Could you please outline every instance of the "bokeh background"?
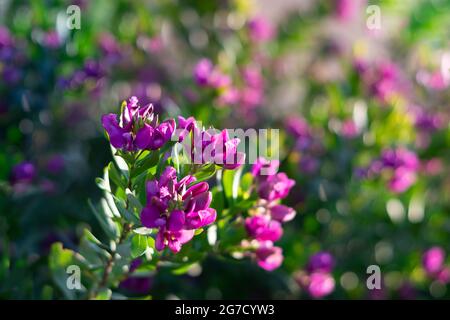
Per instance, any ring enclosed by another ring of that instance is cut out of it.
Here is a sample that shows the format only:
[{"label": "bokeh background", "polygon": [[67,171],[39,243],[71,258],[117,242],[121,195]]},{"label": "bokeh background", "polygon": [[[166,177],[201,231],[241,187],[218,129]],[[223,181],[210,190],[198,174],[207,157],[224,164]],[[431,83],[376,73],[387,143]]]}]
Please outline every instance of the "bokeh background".
[{"label": "bokeh background", "polygon": [[[0,8],[0,299],[60,299],[62,295],[53,283],[48,266],[48,253],[51,243],[61,241],[65,247],[76,249],[83,228],[87,226],[102,234],[86,200],[97,201],[101,195],[94,182],[110,159],[110,150],[100,122],[100,115],[117,110],[123,100],[135,95],[144,103],[153,103],[157,111],[170,116],[194,116],[203,122],[219,128],[281,128],[280,152],[283,170],[297,182],[287,202],[298,211],[295,220],[287,225],[281,243],[285,258],[282,267],[269,273],[246,260],[227,260],[213,255],[181,276],[162,270],[139,285],[136,296],[145,295],[154,298],[270,298],[287,299],[312,298],[298,283],[311,255],[320,251],[329,251],[336,261],[332,274],[336,288],[326,297],[337,299],[428,299],[449,297],[450,269],[446,268],[445,252],[450,249],[449,103],[450,93],[450,2],[446,0],[331,0],[125,1],[1,0]],[[379,265],[382,272],[382,290],[368,290],[366,269],[369,265]],[[217,84],[202,84],[199,62],[210,63],[217,72]],[[80,7],[80,29],[67,29],[67,9],[72,4]],[[372,27],[378,13],[381,20],[377,29]],[[440,249],[423,256],[432,247]]]}]

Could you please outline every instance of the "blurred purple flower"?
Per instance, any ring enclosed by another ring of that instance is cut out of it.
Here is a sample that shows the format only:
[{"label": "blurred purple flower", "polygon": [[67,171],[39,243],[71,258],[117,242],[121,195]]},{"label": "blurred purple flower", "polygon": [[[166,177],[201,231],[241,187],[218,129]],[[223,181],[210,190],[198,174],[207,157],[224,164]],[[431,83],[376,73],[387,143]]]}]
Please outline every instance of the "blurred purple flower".
[{"label": "blurred purple flower", "polygon": [[295,218],[296,212],[293,208],[283,205],[277,204],[269,207],[270,211],[270,216],[271,214],[272,219],[282,222],[286,222],[290,221]]},{"label": "blurred purple flower", "polygon": [[340,132],[343,137],[348,138],[353,138],[359,135],[359,131],[355,123],[352,119],[347,119],[349,120],[345,120],[342,124],[341,130]]},{"label": "blurred purple flower", "polygon": [[362,10],[363,6],[366,4],[366,0],[336,0],[336,12],[335,12],[338,19],[343,22],[348,22],[354,19],[359,14],[363,15],[364,13]]},{"label": "blurred purple flower", "polygon": [[278,268],[282,263],[284,258],[282,252],[282,248],[274,246],[270,241],[268,242],[260,242],[258,247],[255,252],[257,263],[260,267],[267,271],[272,271]]},{"label": "blurred purple flower", "polygon": [[52,30],[45,33],[43,37],[43,45],[48,48],[52,49],[56,49],[61,46],[62,42],[57,32]]},{"label": "blurred purple flower", "polygon": [[264,241],[269,241],[274,242],[280,239],[283,233],[281,225],[278,221],[272,220],[268,217],[264,215],[258,215],[256,216],[248,217],[245,221],[245,225],[247,232],[249,236],[257,240]]},{"label": "blurred purple flower", "polygon": [[268,19],[262,16],[258,16],[251,19],[248,23],[249,32],[250,38],[253,42],[266,42],[272,40],[276,34],[275,27],[270,23]]},{"label": "blurred purple flower", "polygon": [[277,172],[280,164],[279,160],[268,160],[262,157],[259,157],[253,165],[251,169],[251,174],[258,179],[262,179],[265,180],[264,176],[271,175],[275,175]]},{"label": "blurred purple flower", "polygon": [[328,295],[334,291],[335,283],[334,279],[331,274],[320,272],[314,272],[309,275],[309,283],[307,289],[308,293],[314,298],[321,298]]},{"label": "blurred purple flower", "polygon": [[396,193],[401,193],[405,191],[412,185],[413,185],[416,180],[416,173],[405,167],[400,167],[396,169],[395,168],[394,174],[390,181],[388,185],[390,190]]},{"label": "blurred purple flower", "polygon": [[313,272],[320,272],[329,273],[333,270],[335,263],[333,256],[328,252],[323,251],[315,254],[310,257],[309,260],[307,267],[307,270],[312,273]]},{"label": "blurred purple flower", "polygon": [[391,177],[388,183],[388,186],[391,191],[397,193],[401,193],[405,191],[415,183],[417,177],[416,174],[420,168],[420,162],[416,154],[413,152],[404,148],[398,148],[394,149],[387,149],[383,150],[380,158],[373,161],[371,165],[367,168],[366,177],[371,178],[374,176],[380,175],[386,169],[391,171]]},{"label": "blurred purple flower", "polygon": [[433,275],[437,273],[443,268],[445,257],[445,251],[440,247],[432,247],[425,252],[422,257],[422,264],[425,270],[429,275]]},{"label": "blurred purple flower", "polygon": [[22,183],[26,184],[31,183],[36,176],[36,174],[37,174],[35,165],[33,163],[26,161],[24,161],[14,166],[11,173],[10,180],[12,184]]},{"label": "blurred purple flower", "polygon": [[64,169],[65,163],[64,157],[61,155],[57,154],[52,156],[47,160],[46,166],[47,170],[53,174],[57,174],[61,172]]},{"label": "blurred purple flower", "polygon": [[426,132],[430,132],[430,133],[434,132],[439,129],[443,127],[442,115],[429,113],[425,112],[424,110],[418,109],[416,112],[415,125],[417,128]]},{"label": "blurred purple flower", "polygon": [[285,173],[279,173],[275,175],[266,176],[268,177],[263,181],[261,181],[258,187],[258,192],[260,197],[269,201],[272,201],[285,198],[288,194],[291,188],[295,185],[295,180],[289,179]]},{"label": "blurred purple flower", "polygon": [[195,65],[194,70],[194,79],[198,85],[203,86],[205,86],[209,84],[211,74],[212,74],[214,68],[212,63],[209,59],[203,58],[205,59],[202,59]]}]

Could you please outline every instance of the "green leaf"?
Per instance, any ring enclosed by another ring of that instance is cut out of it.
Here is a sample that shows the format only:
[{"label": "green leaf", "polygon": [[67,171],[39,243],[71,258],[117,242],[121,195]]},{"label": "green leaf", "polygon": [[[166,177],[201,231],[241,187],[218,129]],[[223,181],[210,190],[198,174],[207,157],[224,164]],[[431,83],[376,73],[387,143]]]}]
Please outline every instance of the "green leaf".
[{"label": "green leaf", "polygon": [[[57,242],[53,244],[50,250],[49,257],[49,269],[51,270],[51,274],[54,281],[57,286],[62,292],[67,299],[74,299],[78,296],[76,294],[77,290],[70,290],[67,285],[68,274],[66,272],[67,267],[71,265],[78,265],[80,268],[85,267],[82,257],[73,251],[68,249],[64,249],[62,243]],[[82,287],[82,292],[86,290]]]},{"label": "green leaf", "polygon": [[240,195],[245,199],[247,199],[251,194],[251,188],[253,184],[253,176],[249,171],[242,176],[240,186],[241,187],[240,191]]},{"label": "green leaf", "polygon": [[176,268],[172,270],[172,273],[176,275],[180,275],[184,274],[190,270],[197,262],[191,262],[193,263],[183,264],[179,267]]},{"label": "green leaf", "polygon": [[[121,157],[123,157],[132,156],[126,153],[123,154],[118,151],[111,145],[111,148],[114,160],[122,176],[124,176],[128,181],[129,175],[129,170],[127,162]],[[118,155],[119,153],[120,155],[120,156]]]},{"label": "green leaf", "polygon": [[126,202],[120,199],[114,198],[115,199],[115,203],[120,213],[126,220],[135,224],[138,224],[140,221],[139,217],[135,215],[132,211],[126,208]]},{"label": "green leaf", "polygon": [[135,196],[128,188],[126,191],[126,192],[128,200],[129,205],[133,208],[139,212],[141,212],[143,208],[142,204],[140,202]]},{"label": "green leaf", "polygon": [[124,190],[125,190],[127,186],[127,182],[125,178],[125,177],[120,174],[118,169],[114,162],[110,162],[107,167],[109,174],[110,181],[114,183],[117,187],[119,187]]},{"label": "green leaf", "polygon": [[98,294],[92,299],[97,300],[110,300],[112,295],[112,291],[108,288],[105,288],[98,292]]},{"label": "green leaf", "polygon": [[145,235],[138,234],[134,234],[131,243],[131,254],[133,258],[136,258],[144,254],[149,250],[153,250],[154,245],[154,241],[153,238],[145,236]]},{"label": "green leaf", "polygon": [[216,174],[216,169],[217,169],[215,164],[206,164],[208,165],[203,165],[197,172],[192,175],[197,179],[196,182],[199,182],[207,180]]},{"label": "green leaf", "polygon": [[110,192],[110,188],[109,183],[108,183],[103,179],[99,177],[98,176],[95,180],[96,183],[99,188],[104,191]]},{"label": "green leaf", "polygon": [[102,261],[106,259],[110,258],[110,254],[108,253],[109,249],[106,245],[102,244],[96,237],[91,234],[89,230],[84,229],[84,233],[81,239],[78,249],[79,253],[85,258],[88,268],[92,270],[103,265]]},{"label": "green leaf", "polygon": [[136,177],[148,170],[151,169],[156,166],[159,160],[159,153],[155,151],[153,151],[146,157],[136,162],[135,168],[133,170],[131,174],[132,178]]},{"label": "green leaf", "polygon": [[[89,198],[88,202],[89,206],[99,222],[103,230],[109,238],[113,239],[117,239],[119,236],[119,230],[118,230],[116,225],[107,212],[100,213],[100,211],[93,205],[91,200]],[[105,203],[103,203],[103,206],[105,206]]]},{"label": "green leaf", "polygon": [[[239,185],[242,169],[243,168],[240,168],[236,170],[224,170],[222,174],[222,182],[223,190],[225,195],[228,200],[233,200],[237,198],[238,197],[239,189]],[[234,201],[230,201],[231,203]]]}]

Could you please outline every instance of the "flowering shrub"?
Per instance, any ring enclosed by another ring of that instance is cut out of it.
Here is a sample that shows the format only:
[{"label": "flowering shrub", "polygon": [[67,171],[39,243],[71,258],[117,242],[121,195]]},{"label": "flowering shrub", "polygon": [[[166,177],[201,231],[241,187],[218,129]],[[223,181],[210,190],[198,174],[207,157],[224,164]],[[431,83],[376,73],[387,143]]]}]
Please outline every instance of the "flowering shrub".
[{"label": "flowering shrub", "polygon": [[[375,1],[371,0],[257,1],[34,1],[15,0],[2,5],[0,47],[0,298],[34,299],[217,298],[356,299],[422,299],[450,297],[448,257],[450,129],[449,125],[450,49],[447,41],[450,1]],[[79,9],[80,17],[70,15],[69,5]],[[376,289],[371,286],[371,270],[375,270]]]},{"label": "flowering shrub", "polygon": [[[295,183],[283,173],[277,173],[278,163],[259,158],[250,172],[244,175],[248,190],[240,187],[240,175],[244,165],[244,155],[237,150],[239,139],[229,137],[226,129],[214,135],[200,129],[193,118],[179,118],[180,133],[175,135],[176,121],[171,119],[159,123],[152,105],[140,106],[137,97],[131,97],[127,102],[123,102],[120,115],[110,114],[102,116],[102,124],[109,138],[114,158],[105,169],[104,178],[97,178],[97,185],[106,193],[99,206],[91,205],[93,210],[110,242],[102,242],[86,229],[81,241],[86,244],[79,253],[64,249],[58,243],[52,246],[50,258],[58,262],[63,254],[72,257],[64,263],[83,263],[83,273],[91,273],[90,283],[83,283],[85,298],[110,297],[117,285],[128,290],[145,291],[146,286],[140,281],[126,275],[142,268],[160,268],[164,266],[178,269],[188,267],[197,261],[218,243],[227,243],[227,236],[218,236],[231,228],[239,228],[240,220],[245,218],[245,227],[249,236],[256,241],[254,245],[243,240],[241,248],[254,257],[261,268],[271,271],[279,267],[283,260],[281,248],[272,245],[282,236],[281,223],[292,220],[296,214],[293,209],[279,203],[286,196]],[[208,245],[204,244],[194,255],[192,244],[186,251],[182,248],[200,237],[206,227],[208,231]],[[194,148],[187,158],[182,159],[177,146],[191,137]],[[221,245],[216,254],[225,254],[236,251],[231,244]],[[213,205],[213,191],[215,199],[222,197],[230,207]],[[208,180],[216,174],[218,181],[211,192]],[[264,177],[262,168],[268,165],[270,169],[269,175]],[[199,152],[201,156],[199,164],[192,162]],[[55,271],[67,266],[53,264]],[[174,256],[167,256],[164,251],[169,248]],[[237,216],[233,217],[225,213],[232,210]],[[210,149],[210,157],[205,157],[205,149]],[[118,266],[127,268],[128,272],[124,274]],[[237,219],[236,223],[228,224],[229,219]],[[97,263],[105,259],[100,269]],[[248,185],[255,178],[254,186]],[[247,193],[254,189],[254,194]]]}]

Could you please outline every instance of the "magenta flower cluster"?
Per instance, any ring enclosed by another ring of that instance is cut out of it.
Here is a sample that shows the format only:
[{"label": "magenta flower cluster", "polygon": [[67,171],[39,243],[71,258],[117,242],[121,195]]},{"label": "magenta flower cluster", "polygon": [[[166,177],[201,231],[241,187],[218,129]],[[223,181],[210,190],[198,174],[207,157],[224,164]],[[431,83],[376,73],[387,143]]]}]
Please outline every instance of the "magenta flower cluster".
[{"label": "magenta flower cluster", "polygon": [[233,82],[231,76],[221,71],[219,67],[213,65],[211,61],[207,59],[201,59],[194,68],[194,79],[199,86],[212,88],[216,90],[218,95],[217,102],[219,106],[232,105],[238,105],[243,109],[240,111],[249,111],[260,105],[263,101],[264,95],[264,80],[260,68],[257,64],[253,64],[245,66],[240,70],[240,78],[242,82],[239,86]]},{"label": "magenta flower cluster", "polygon": [[278,203],[279,201],[287,196],[291,188],[294,186],[295,182],[287,177],[285,173],[278,173],[279,162],[275,160],[269,161],[263,158],[259,158],[252,168],[252,173],[255,178],[257,190],[260,199],[257,204],[257,208],[251,211],[249,216],[245,221],[245,226],[248,236],[255,241],[256,245],[255,255],[258,265],[262,268],[268,271],[272,271],[280,266],[283,260],[282,249],[278,247],[274,246],[274,242],[278,241],[283,234],[282,223],[292,220],[296,213],[294,209]]},{"label": "magenta flower cluster", "polygon": [[25,161],[15,165],[12,169],[12,171],[10,176],[10,180],[13,185],[21,183],[25,184],[29,184],[33,181],[37,174],[35,165],[31,162],[27,161]]},{"label": "magenta flower cluster", "polygon": [[175,253],[179,252],[184,244],[193,238],[195,230],[208,225],[214,222],[216,218],[216,211],[210,207],[212,196],[208,183],[202,182],[195,184],[195,177],[188,175],[178,181],[175,168],[171,167],[166,167],[158,180],[154,180],[148,181],[146,186],[147,198],[147,203],[141,214],[141,221],[144,226],[148,228],[158,228],[158,233],[156,239],[155,246],[157,250],[161,251],[167,246]]},{"label": "magenta flower cluster", "polygon": [[316,298],[321,298],[333,292],[335,285],[334,277],[330,274],[333,270],[335,263],[333,256],[328,252],[322,251],[311,256],[304,272],[299,272],[295,278],[299,285],[306,290],[311,297]]},{"label": "magenta flower cluster", "polygon": [[318,171],[320,163],[319,158],[323,151],[322,143],[314,133],[311,127],[304,118],[295,116],[286,119],[285,124],[287,132],[295,139],[295,143],[294,150],[298,152],[301,156],[298,162],[300,171],[307,174],[312,174]]},{"label": "magenta flower cluster", "polygon": [[240,142],[240,138],[230,138],[228,131],[225,129],[218,133],[215,129],[205,130],[198,127],[196,122],[193,117],[186,119],[180,116],[178,119],[179,124],[178,141],[183,142],[188,135],[191,139],[189,141],[185,141],[184,145],[191,159],[192,163],[197,164],[201,164],[214,163],[226,169],[232,170],[237,168],[245,162],[245,153],[238,151],[238,146]]},{"label": "magenta flower cluster", "polygon": [[388,186],[391,191],[396,193],[400,193],[404,192],[414,184],[416,180],[416,174],[420,168],[420,161],[415,153],[405,148],[398,148],[394,149],[387,149],[383,151],[380,158],[373,161],[367,170],[364,174],[365,175],[370,178],[371,177],[380,175],[384,172],[388,171],[390,175]]},{"label": "magenta flower cluster", "polygon": [[110,142],[115,148],[130,152],[141,150],[157,150],[170,140],[175,129],[175,121],[171,119],[160,123],[153,112],[153,106],[150,104],[144,107],[140,107],[137,97],[131,97],[128,102],[123,105],[120,117],[113,113],[102,116],[102,124],[109,136]]},{"label": "magenta flower cluster", "polygon": [[403,96],[409,86],[398,66],[394,63],[390,61],[380,61],[374,65],[369,65],[366,61],[358,60],[355,63],[355,68],[360,75],[369,92],[382,103],[388,103],[394,96],[399,95]]},{"label": "magenta flower cluster", "polygon": [[252,41],[256,43],[261,43],[269,41],[273,39],[276,35],[276,31],[274,25],[266,18],[262,16],[255,16],[248,22],[248,26],[249,36]]},{"label": "magenta flower cluster", "polygon": [[445,284],[450,282],[450,268],[445,265],[445,257],[446,255],[444,250],[440,247],[433,247],[424,252],[422,259],[422,265],[425,271],[430,278],[435,279]]}]

